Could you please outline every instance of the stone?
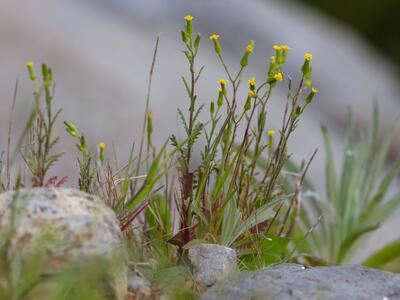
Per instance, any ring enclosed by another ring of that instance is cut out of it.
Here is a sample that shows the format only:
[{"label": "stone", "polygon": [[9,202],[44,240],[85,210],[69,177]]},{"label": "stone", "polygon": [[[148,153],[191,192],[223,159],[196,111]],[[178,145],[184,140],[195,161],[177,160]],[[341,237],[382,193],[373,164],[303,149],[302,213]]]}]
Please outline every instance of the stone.
[{"label": "stone", "polygon": [[[29,260],[38,251],[45,254],[42,273],[51,274],[58,272],[71,263],[83,261],[89,257],[110,259],[120,256],[122,252],[122,234],[119,227],[119,223],[113,211],[99,198],[74,189],[46,188],[34,188],[32,189],[22,189],[17,192],[11,191],[0,195],[0,236],[7,232],[13,219],[15,220],[15,225],[11,235],[8,253],[17,253],[23,262]],[[126,277],[126,268],[118,267],[113,275],[115,280],[112,284],[120,298],[124,298],[127,290]]]},{"label": "stone", "polygon": [[221,245],[213,244],[197,244],[189,247],[189,259],[193,267],[196,281],[201,285],[206,286],[210,286],[228,277],[228,276],[239,270],[236,263],[237,259],[235,251],[232,249]]},{"label": "stone", "polygon": [[151,284],[149,280],[139,271],[134,269],[130,269],[128,272],[128,277],[127,281],[128,287],[128,298],[129,300],[134,299],[149,299],[151,295]]},{"label": "stone", "polygon": [[137,292],[140,288],[149,289],[151,285],[148,279],[146,279],[142,273],[137,270],[129,270],[128,273],[128,290],[132,292]]},{"label": "stone", "polygon": [[400,299],[400,275],[390,273],[357,265],[352,265],[306,268],[297,264],[282,264],[252,272],[244,272],[235,277],[216,285],[209,289],[201,296],[200,300],[228,299],[232,300],[259,299],[302,300],[324,299],[325,300],[345,300],[349,299],[366,300],[376,299],[383,300]]}]

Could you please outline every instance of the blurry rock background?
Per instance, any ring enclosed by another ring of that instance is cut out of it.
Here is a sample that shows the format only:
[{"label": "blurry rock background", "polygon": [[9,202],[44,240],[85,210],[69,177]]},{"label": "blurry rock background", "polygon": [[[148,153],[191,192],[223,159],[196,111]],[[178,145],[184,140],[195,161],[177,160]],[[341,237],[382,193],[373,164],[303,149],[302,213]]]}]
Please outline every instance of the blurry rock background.
[{"label": "blurry rock background", "polygon": [[[317,147],[320,151],[310,170],[310,175],[320,190],[324,190],[324,156],[319,124],[324,123],[332,132],[336,158],[340,165],[342,139],[346,124],[348,106],[352,108],[362,126],[369,124],[373,99],[378,101],[384,126],[390,126],[400,113],[399,82],[396,69],[386,55],[373,48],[351,28],[296,2],[264,0],[204,0],[200,1],[170,0],[79,0],[57,1],[46,0],[26,1],[0,0],[0,150],[5,150],[9,118],[15,79],[19,77],[19,85],[14,134],[14,143],[32,105],[32,84],[26,77],[25,62],[32,59],[38,68],[41,61],[45,62],[54,69],[57,85],[54,106],[64,108],[60,121],[71,120],[81,129],[93,145],[103,140],[109,145],[114,141],[120,161],[125,161],[132,143],[139,140],[145,102],[147,80],[156,36],[162,31],[152,91],[151,104],[155,126],[155,139],[160,143],[166,140],[169,134],[179,128],[176,111],[177,107],[186,108],[188,103],[180,77],[188,71],[183,54],[179,31],[184,24],[183,15],[190,14],[195,15],[194,26],[203,35],[198,64],[206,66],[199,84],[199,102],[208,103],[216,98],[217,80],[226,76],[214,53],[207,36],[219,32],[227,65],[237,69],[245,45],[251,40],[255,40],[255,51],[244,79],[254,76],[262,79],[273,44],[287,44],[292,47],[287,64],[287,71],[294,78],[299,77],[304,51],[313,53],[314,82],[320,93],[302,120],[290,146],[298,163]],[[76,149],[59,121],[58,132],[64,142],[58,147],[68,152],[53,170],[52,175],[70,176],[69,185],[75,185]],[[274,92],[271,103],[268,128],[276,128],[279,124],[285,98],[282,90]],[[381,243],[393,239],[398,233],[383,227],[384,236],[379,232]],[[383,245],[371,242],[371,250]]]}]

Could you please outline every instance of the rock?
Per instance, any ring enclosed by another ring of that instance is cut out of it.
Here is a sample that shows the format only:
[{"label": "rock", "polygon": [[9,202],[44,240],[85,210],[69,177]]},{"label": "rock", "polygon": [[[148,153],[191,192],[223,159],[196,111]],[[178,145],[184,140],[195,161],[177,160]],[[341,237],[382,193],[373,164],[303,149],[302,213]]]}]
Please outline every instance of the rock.
[{"label": "rock", "polygon": [[136,270],[129,270],[128,273],[128,282],[127,280],[128,286],[128,290],[131,292],[136,293],[141,290],[149,290],[150,292],[150,287],[151,285],[148,279],[145,278],[143,274]]},{"label": "rock", "polygon": [[351,265],[309,268],[307,269],[300,265],[294,264],[284,264],[252,272],[246,272],[223,283],[215,285],[203,294],[200,299],[203,300],[226,299],[234,300],[255,299],[303,300],[322,299],[327,300],[331,299],[340,300],[354,299],[365,300],[377,299],[381,300],[400,299],[400,276],[386,272],[357,265]]},{"label": "rock", "polygon": [[145,278],[139,271],[135,270],[129,270],[128,275],[128,300],[133,300],[140,299],[144,300],[146,299],[150,299],[151,295],[152,295],[151,288],[151,284],[148,279]]},{"label": "rock", "polygon": [[225,246],[214,244],[197,244],[189,248],[189,258],[194,270],[195,280],[201,285],[206,286],[210,286],[221,280],[222,280],[238,270],[236,263],[237,258],[234,250]]},{"label": "rock", "polygon": [[[71,189],[40,188],[24,189],[17,192],[8,192],[0,195],[0,235],[4,234],[10,227],[13,214],[15,217],[16,225],[11,237],[8,253],[18,253],[23,262],[29,260],[38,251],[46,253],[42,273],[51,274],[59,271],[70,263],[83,261],[90,257],[95,257],[110,259],[122,254],[122,236],[117,218],[112,210],[104,204],[102,200],[95,196]],[[113,271],[115,280],[112,284],[121,299],[125,296],[127,288],[126,279],[126,270],[121,267]]]}]

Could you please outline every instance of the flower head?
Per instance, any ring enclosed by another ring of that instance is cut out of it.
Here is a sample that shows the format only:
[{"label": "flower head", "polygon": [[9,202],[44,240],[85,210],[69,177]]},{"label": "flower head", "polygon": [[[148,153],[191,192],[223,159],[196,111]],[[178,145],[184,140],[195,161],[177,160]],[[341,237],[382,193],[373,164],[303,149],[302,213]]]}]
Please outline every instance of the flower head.
[{"label": "flower head", "polygon": [[251,43],[247,45],[246,48],[246,53],[250,54],[254,52],[253,51],[254,47],[252,43]]},{"label": "flower head", "polygon": [[219,82],[221,85],[222,86],[226,85],[226,84],[228,81],[224,79],[220,79]]},{"label": "flower head", "polygon": [[315,95],[316,93],[317,95],[318,91],[315,87],[312,87],[311,92],[311,93]]},{"label": "flower head", "polygon": [[252,97],[256,96],[255,95],[254,91],[250,90],[248,93],[248,97],[252,98]]},{"label": "flower head", "polygon": [[98,145],[98,146],[100,150],[100,151],[104,151],[104,150],[106,146],[104,142],[100,142]]},{"label": "flower head", "polygon": [[256,81],[255,77],[251,77],[248,81],[248,84],[251,86],[255,86],[256,85]]},{"label": "flower head", "polygon": [[274,79],[277,81],[282,81],[283,80],[283,76],[281,72],[278,72],[278,73],[274,75]]},{"label": "flower head", "polygon": [[29,76],[32,81],[34,81],[36,78],[34,67],[34,65],[33,61],[28,61],[26,64],[26,66],[28,70]]},{"label": "flower head", "polygon": [[274,44],[273,49],[277,50],[275,51],[279,51],[283,48],[281,46],[275,45]]},{"label": "flower head", "polygon": [[270,59],[271,64],[274,64],[276,61],[276,57],[275,56],[271,56]]},{"label": "flower head", "polygon": [[218,88],[218,92],[221,93],[223,92],[222,88]]},{"label": "flower head", "polygon": [[309,53],[305,53],[304,56],[305,60],[307,61],[311,61],[313,57],[313,55]]},{"label": "flower head", "polygon": [[290,50],[291,50],[293,49],[286,45],[282,45],[280,46],[282,50],[286,52]]},{"label": "flower head", "polygon": [[269,137],[273,137],[275,135],[275,131],[273,130],[269,130],[268,129],[267,134]]},{"label": "flower head", "polygon": [[191,22],[192,21],[194,17],[190,15],[186,15],[184,18],[186,21]]},{"label": "flower head", "polygon": [[218,40],[220,36],[218,34],[214,34],[209,37],[211,39],[209,40],[217,41]]}]

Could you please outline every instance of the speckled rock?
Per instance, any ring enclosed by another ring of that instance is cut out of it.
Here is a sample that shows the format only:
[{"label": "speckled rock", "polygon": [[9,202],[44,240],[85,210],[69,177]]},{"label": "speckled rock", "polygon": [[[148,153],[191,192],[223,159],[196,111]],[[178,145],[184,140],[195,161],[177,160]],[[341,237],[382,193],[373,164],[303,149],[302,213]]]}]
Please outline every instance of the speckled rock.
[{"label": "speckled rock", "polygon": [[130,294],[131,298],[135,297],[137,297],[133,299],[150,299],[151,293],[151,284],[149,280],[139,271],[134,269],[132,269],[128,271],[128,290]]},{"label": "speckled rock", "polygon": [[[122,249],[122,235],[119,227],[119,223],[113,211],[99,198],[74,189],[38,188],[24,189],[18,192],[8,192],[0,195],[0,235],[8,230],[14,215],[16,221],[8,252],[17,252],[23,261],[30,259],[30,255],[38,250],[47,253],[43,268],[44,273],[53,273],[60,270],[69,263],[85,259],[90,256],[111,257],[119,254]],[[126,270],[120,270],[115,275],[117,289],[122,298],[125,290],[126,294]]]},{"label": "speckled rock", "polygon": [[234,300],[257,299],[302,300],[346,300],[350,299],[357,300],[396,300],[400,299],[400,275],[355,265],[308,268],[295,264],[283,264],[253,272],[245,272],[220,284],[217,284],[208,290],[201,296],[200,300],[216,300],[225,299]]},{"label": "speckled rock", "polygon": [[210,286],[219,281],[224,279],[238,270],[236,262],[237,258],[234,250],[225,246],[214,244],[196,244],[189,248],[189,258],[194,270],[194,275],[197,282],[201,285]]}]

